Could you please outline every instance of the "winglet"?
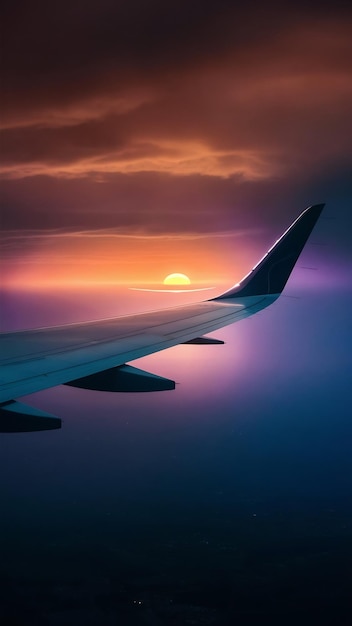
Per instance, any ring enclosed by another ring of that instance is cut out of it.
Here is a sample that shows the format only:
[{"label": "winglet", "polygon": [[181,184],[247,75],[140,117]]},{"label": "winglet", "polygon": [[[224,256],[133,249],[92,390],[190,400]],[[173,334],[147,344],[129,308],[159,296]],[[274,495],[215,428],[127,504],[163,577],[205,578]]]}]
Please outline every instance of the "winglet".
[{"label": "winglet", "polygon": [[317,204],[306,209],[281,236],[251,271],[239,283],[229,290],[214,299],[215,300],[261,295],[274,294],[278,294],[282,292],[299,256],[321,213],[325,205],[323,204]]}]

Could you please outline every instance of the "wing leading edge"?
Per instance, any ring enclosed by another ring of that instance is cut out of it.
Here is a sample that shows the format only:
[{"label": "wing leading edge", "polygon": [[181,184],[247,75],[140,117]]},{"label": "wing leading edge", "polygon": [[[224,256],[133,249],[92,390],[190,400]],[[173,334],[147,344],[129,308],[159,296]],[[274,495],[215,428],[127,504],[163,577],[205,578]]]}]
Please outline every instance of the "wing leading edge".
[{"label": "wing leading edge", "polygon": [[[28,415],[32,413],[16,402],[16,398],[47,388],[61,384],[70,384],[78,387],[119,391],[170,389],[174,387],[171,381],[145,373],[145,381],[141,371],[126,365],[130,361],[181,343],[206,342],[200,338],[205,334],[249,316],[267,307],[279,297],[310,234],[324,206],[320,204],[307,208],[284,233],[247,276],[231,289],[216,298],[199,303],[146,313],[77,324],[0,334],[0,432],[1,428],[1,414],[6,413],[7,432],[9,411],[13,417],[18,413],[30,424]],[[48,428],[53,428],[54,421],[48,415]],[[40,424],[45,420],[41,413]]]}]

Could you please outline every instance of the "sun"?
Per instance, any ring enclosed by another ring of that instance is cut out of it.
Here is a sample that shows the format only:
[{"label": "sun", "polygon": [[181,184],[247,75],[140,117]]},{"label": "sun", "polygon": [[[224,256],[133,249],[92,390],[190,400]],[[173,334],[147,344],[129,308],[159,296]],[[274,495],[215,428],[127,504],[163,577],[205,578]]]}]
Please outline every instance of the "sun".
[{"label": "sun", "polygon": [[180,273],[174,273],[167,275],[163,282],[164,285],[189,285],[192,283],[191,282],[188,276],[184,274]]}]

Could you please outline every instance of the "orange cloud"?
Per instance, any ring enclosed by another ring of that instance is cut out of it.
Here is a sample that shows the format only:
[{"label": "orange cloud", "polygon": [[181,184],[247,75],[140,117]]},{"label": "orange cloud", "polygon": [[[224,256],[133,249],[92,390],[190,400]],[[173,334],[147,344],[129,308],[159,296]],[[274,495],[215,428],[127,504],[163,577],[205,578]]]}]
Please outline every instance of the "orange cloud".
[{"label": "orange cloud", "polygon": [[96,175],[111,174],[115,173],[124,174],[147,172],[165,173],[177,176],[203,175],[224,178],[231,176],[239,176],[249,180],[253,180],[270,177],[280,167],[271,165],[269,155],[256,150],[227,150],[215,149],[200,143],[184,141],[146,140],[138,142],[131,142],[129,147],[118,152],[93,156],[89,158],[77,158],[74,162],[62,163],[33,161],[26,163],[22,163],[20,168],[17,164],[3,165],[0,169],[0,175],[7,178],[14,179],[43,175],[47,175],[62,178],[93,176],[98,180],[104,180]]},{"label": "orange cloud", "polygon": [[180,176],[240,177],[248,180],[269,179],[286,176],[291,170],[307,172],[307,168],[326,167],[337,159],[347,162],[351,157],[351,136],[348,119],[352,103],[352,79],[349,73],[314,69],[286,72],[284,68],[269,72],[263,67],[263,75],[242,77],[228,63],[221,71],[204,68],[194,78],[186,75],[149,98],[93,100],[75,103],[60,111],[54,107],[29,117],[17,123],[24,126],[3,129],[0,174],[3,178],[16,179],[44,175],[61,178],[93,177],[97,182],[104,180],[104,175],[149,172]]},{"label": "orange cloud", "polygon": [[135,89],[130,91],[114,95],[103,93],[97,96],[91,95],[61,104],[52,104],[49,109],[45,103],[39,104],[32,110],[28,111],[9,108],[2,111],[0,129],[10,129],[35,127],[36,129],[45,128],[56,128],[76,126],[86,122],[103,118],[110,115],[120,116],[137,109],[144,104],[153,100],[154,94]]}]

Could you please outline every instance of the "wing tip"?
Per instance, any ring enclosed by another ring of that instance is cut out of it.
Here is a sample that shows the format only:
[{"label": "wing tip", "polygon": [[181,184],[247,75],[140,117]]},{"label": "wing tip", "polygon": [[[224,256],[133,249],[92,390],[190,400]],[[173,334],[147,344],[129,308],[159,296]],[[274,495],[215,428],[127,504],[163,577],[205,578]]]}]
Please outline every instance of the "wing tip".
[{"label": "wing tip", "polygon": [[220,300],[251,296],[280,294],[283,290],[294,267],[298,258],[302,251],[326,203],[320,203],[308,206],[294,221],[250,272],[238,284],[212,300]]}]

